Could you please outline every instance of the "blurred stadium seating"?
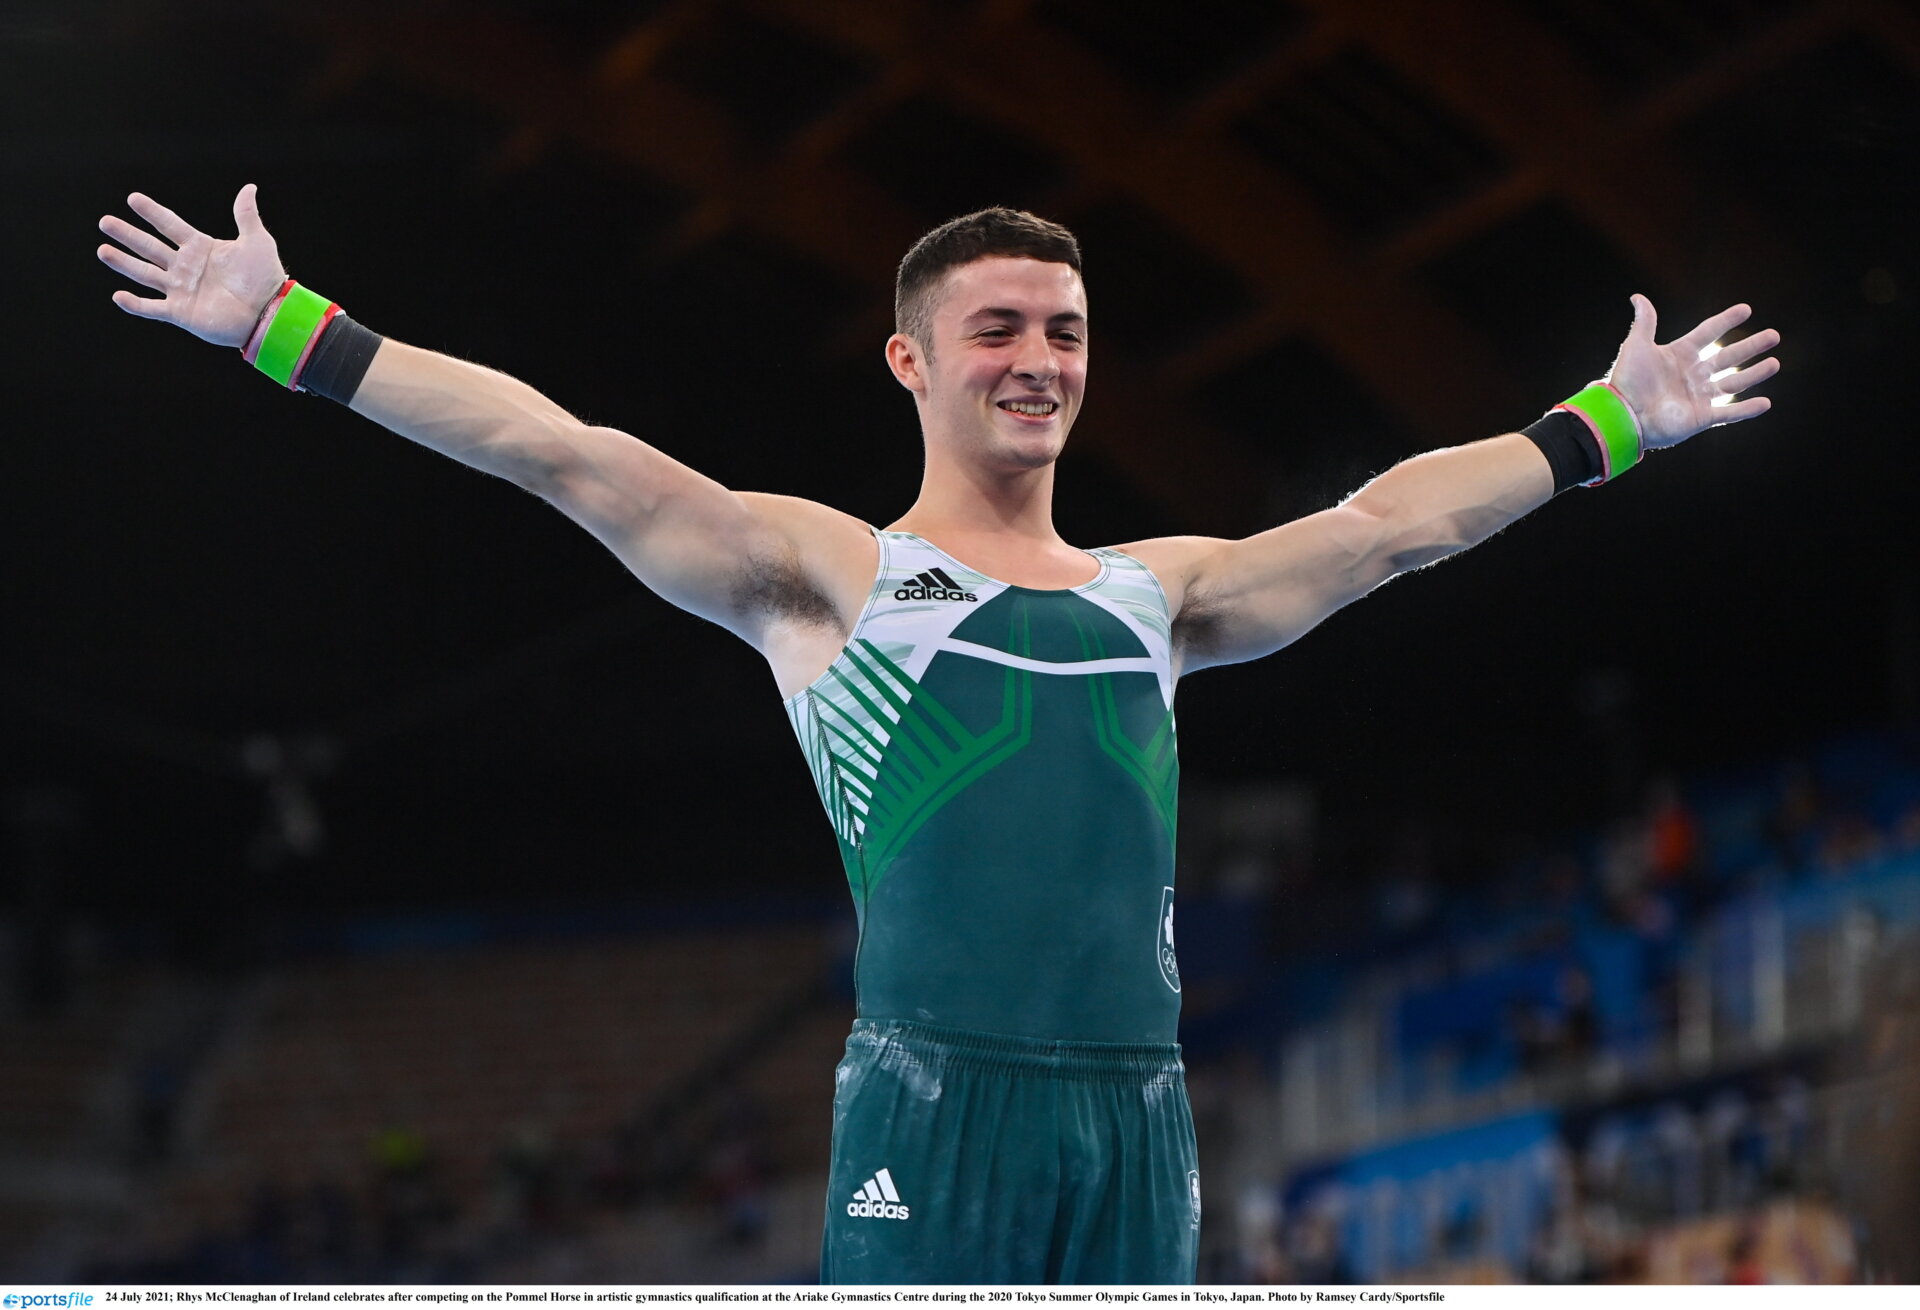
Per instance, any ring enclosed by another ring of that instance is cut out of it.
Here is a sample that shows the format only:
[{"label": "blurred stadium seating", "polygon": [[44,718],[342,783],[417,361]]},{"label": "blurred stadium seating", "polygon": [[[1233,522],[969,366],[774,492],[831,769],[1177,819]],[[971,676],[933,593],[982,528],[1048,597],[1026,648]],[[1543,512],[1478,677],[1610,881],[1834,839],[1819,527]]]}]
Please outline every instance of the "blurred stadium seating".
[{"label": "blurred stadium seating", "polygon": [[[1209,1197],[1202,1276],[1219,1281],[1845,1281],[1875,1274],[1854,1200],[1861,1149],[1887,1108],[1842,1057],[1858,1042],[1874,965],[1920,924],[1920,773],[1911,739],[1894,734],[1840,741],[1809,759],[1653,788],[1644,811],[1460,886],[1426,886],[1403,859],[1386,878],[1321,879],[1354,903],[1330,904],[1318,947],[1276,955],[1259,925],[1284,911],[1288,889],[1259,861],[1297,858],[1298,792],[1195,798],[1197,860],[1179,927],[1191,973],[1185,1034]],[[15,1275],[107,1280],[767,1281],[811,1276],[824,1182],[831,1079],[850,1013],[846,916],[712,908],[662,927],[584,917],[545,926],[462,914],[353,924],[270,963],[212,981],[104,961],[75,973],[75,992],[56,1019],[20,1008],[0,1022],[7,1048],[37,1055],[0,1084],[0,1145],[12,1183],[0,1201],[0,1250]]]}]

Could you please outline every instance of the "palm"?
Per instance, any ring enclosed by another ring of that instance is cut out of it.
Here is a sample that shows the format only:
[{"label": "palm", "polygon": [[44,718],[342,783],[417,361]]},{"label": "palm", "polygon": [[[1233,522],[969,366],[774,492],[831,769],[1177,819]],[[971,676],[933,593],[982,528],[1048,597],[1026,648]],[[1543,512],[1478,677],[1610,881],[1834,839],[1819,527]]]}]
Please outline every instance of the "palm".
[{"label": "palm", "polygon": [[100,229],[135,253],[105,244],[98,249],[99,259],[132,280],[163,293],[161,298],[142,297],[125,290],[114,292],[113,302],[128,313],[170,322],[213,344],[243,346],[261,311],[287,277],[274,240],[259,220],[255,188],[243,186],[233,206],[239,235],[233,240],[216,239],[193,227],[164,206],[135,192],[128,204],[161,235],[157,236],[111,215],[101,219]]},{"label": "palm", "polygon": [[1644,449],[1675,445],[1705,428],[1755,417],[1771,408],[1767,397],[1734,400],[1739,393],[1773,376],[1781,366],[1776,358],[1741,367],[1779,343],[1779,333],[1770,328],[1723,346],[1704,360],[1700,355],[1723,334],[1748,319],[1751,307],[1738,304],[1702,322],[1689,333],[1663,346],[1654,341],[1656,319],[1652,304],[1643,296],[1634,296],[1635,320],[1607,378],[1627,399],[1641,423]]}]

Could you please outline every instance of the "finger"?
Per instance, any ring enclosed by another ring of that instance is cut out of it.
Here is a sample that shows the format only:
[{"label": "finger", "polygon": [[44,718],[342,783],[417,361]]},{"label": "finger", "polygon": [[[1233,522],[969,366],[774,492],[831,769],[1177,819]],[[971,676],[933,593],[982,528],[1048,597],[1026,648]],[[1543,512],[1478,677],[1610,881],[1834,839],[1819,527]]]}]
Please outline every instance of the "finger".
[{"label": "finger", "polygon": [[101,231],[126,246],[149,263],[163,269],[170,268],[175,250],[157,237],[114,216],[104,216],[99,225]]},{"label": "finger", "polygon": [[1674,344],[1697,351],[1703,349],[1732,328],[1745,321],[1752,313],[1751,307],[1744,304],[1737,304],[1705,320]]},{"label": "finger", "polygon": [[257,185],[250,183],[241,188],[235,199],[233,210],[238,232],[242,237],[265,234],[265,230],[259,215],[257,200]]},{"label": "finger", "polygon": [[130,279],[150,288],[165,291],[169,285],[164,271],[134,257],[114,246],[101,245],[97,253],[101,261]]},{"label": "finger", "polygon": [[1641,337],[1649,344],[1653,344],[1657,323],[1657,315],[1649,299],[1642,294],[1636,293],[1629,298],[1635,313],[1628,337]]},{"label": "finger", "polygon": [[1779,371],[1780,363],[1778,359],[1770,358],[1752,366],[1718,378],[1714,385],[1722,395],[1734,395],[1769,379]]},{"label": "finger", "polygon": [[1715,417],[1713,426],[1719,426],[1756,417],[1767,412],[1771,406],[1771,400],[1766,397],[1756,397],[1714,408]]},{"label": "finger", "polygon": [[131,193],[128,198],[128,204],[132,209],[177,246],[182,245],[188,240],[204,235],[168,208],[140,193]]},{"label": "finger", "polygon": [[139,317],[154,319],[168,319],[165,308],[166,302],[162,299],[140,297],[129,291],[121,290],[113,293],[112,298],[113,303],[124,311]]},{"label": "finger", "polygon": [[1727,343],[1710,357],[1715,371],[1733,367],[1737,367],[1777,346],[1781,341],[1780,335],[1775,329],[1768,329],[1735,342]]}]

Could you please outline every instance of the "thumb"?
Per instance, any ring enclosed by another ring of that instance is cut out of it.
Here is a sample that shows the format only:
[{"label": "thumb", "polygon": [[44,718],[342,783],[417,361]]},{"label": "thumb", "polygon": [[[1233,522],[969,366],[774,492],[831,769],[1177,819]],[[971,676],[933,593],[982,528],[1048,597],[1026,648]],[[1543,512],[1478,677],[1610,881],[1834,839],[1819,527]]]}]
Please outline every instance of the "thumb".
[{"label": "thumb", "polygon": [[1654,343],[1657,320],[1656,312],[1649,299],[1642,294],[1634,293],[1630,298],[1634,315],[1629,337],[1643,338],[1649,345]]},{"label": "thumb", "polygon": [[264,234],[265,230],[259,215],[257,203],[257,186],[249,182],[241,188],[234,203],[233,211],[239,233],[242,237]]}]

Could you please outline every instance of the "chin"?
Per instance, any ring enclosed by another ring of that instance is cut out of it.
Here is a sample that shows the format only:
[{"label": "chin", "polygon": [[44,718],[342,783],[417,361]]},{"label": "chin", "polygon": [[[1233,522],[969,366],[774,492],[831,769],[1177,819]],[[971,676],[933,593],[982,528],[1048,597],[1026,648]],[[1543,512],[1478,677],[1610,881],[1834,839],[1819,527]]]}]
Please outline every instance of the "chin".
[{"label": "chin", "polygon": [[994,433],[996,439],[988,443],[987,453],[996,464],[1019,469],[1032,469],[1045,467],[1056,462],[1062,453],[1066,442],[1065,431],[1013,435]]},{"label": "chin", "polygon": [[1029,445],[1013,447],[1003,447],[995,452],[996,462],[1007,468],[1023,471],[1044,468],[1056,462],[1062,452],[1064,442],[1054,441],[1043,445]]}]

